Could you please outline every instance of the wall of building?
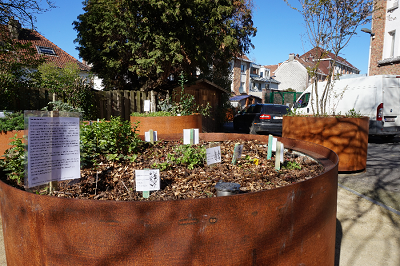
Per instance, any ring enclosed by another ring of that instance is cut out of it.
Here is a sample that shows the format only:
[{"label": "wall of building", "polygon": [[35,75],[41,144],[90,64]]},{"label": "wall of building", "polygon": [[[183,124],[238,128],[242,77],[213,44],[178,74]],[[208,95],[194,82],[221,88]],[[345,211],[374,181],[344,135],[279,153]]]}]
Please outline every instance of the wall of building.
[{"label": "wall of building", "polygon": [[[390,74],[395,75],[400,74],[400,13],[399,0],[378,0],[375,9],[377,10],[373,15],[373,21],[371,31],[376,35],[371,40],[371,47],[369,67],[369,75],[375,75]],[[393,54],[391,54],[392,44],[392,35],[393,31],[395,33],[394,40],[394,49]]]},{"label": "wall of building", "polygon": [[285,62],[281,64],[275,72],[275,79],[280,82],[279,86],[279,90],[286,90],[290,88],[296,91],[303,91],[307,88],[308,80],[308,76],[306,68],[302,64],[296,60],[285,61]]}]

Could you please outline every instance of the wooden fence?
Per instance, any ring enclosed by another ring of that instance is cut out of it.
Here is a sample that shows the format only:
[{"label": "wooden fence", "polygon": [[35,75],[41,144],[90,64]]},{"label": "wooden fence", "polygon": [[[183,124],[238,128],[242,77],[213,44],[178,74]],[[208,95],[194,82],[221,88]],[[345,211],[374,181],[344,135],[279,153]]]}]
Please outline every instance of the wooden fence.
[{"label": "wooden fence", "polygon": [[124,120],[129,120],[129,117],[132,112],[144,112],[144,100],[151,100],[151,111],[156,111],[157,93],[153,91],[146,92],[140,91],[136,91],[116,90],[114,91],[99,91],[95,93],[95,97],[97,109],[97,118],[109,120],[111,116],[120,116]]}]

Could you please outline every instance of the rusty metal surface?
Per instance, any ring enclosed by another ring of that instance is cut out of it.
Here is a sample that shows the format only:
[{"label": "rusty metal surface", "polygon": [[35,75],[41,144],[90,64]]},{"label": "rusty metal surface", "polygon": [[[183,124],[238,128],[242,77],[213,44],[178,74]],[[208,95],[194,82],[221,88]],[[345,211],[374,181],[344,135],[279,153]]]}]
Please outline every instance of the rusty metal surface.
[{"label": "rusty metal surface", "polygon": [[[15,189],[0,181],[0,198],[6,254],[8,265],[175,265],[319,265],[329,266],[334,264],[337,193],[337,167],[338,159],[336,154],[321,146],[294,140],[281,138],[285,146],[307,153],[317,158],[324,164],[326,171],[319,176],[309,180],[272,190],[221,197],[175,201],[126,202],[67,199],[38,195]],[[206,140],[242,139],[257,138],[265,141],[267,136],[255,136],[236,134],[204,134],[199,137]],[[177,134],[175,138],[181,138],[181,134]]]},{"label": "rusty metal surface", "polygon": [[22,130],[20,131],[9,131],[5,133],[4,132],[0,132],[0,159],[2,159],[2,157],[7,149],[11,148],[11,145],[8,144],[13,140],[9,139],[15,136],[16,133],[18,138],[22,138],[24,134],[24,131]]},{"label": "rusty metal surface", "polygon": [[285,116],[283,120],[282,131],[282,136],[288,138],[302,140],[318,144],[326,147],[334,151],[339,157],[339,171],[360,171],[366,169],[368,143],[369,121],[369,117],[357,118],[316,117],[311,116],[307,117]]},{"label": "rusty metal surface", "polygon": [[137,130],[139,135],[143,135],[151,129],[157,132],[158,135],[163,134],[174,134],[183,133],[183,129],[198,128],[200,133],[202,130],[202,115],[198,114],[193,115],[185,116],[176,116],[154,117],[130,117],[131,123],[140,122]]}]

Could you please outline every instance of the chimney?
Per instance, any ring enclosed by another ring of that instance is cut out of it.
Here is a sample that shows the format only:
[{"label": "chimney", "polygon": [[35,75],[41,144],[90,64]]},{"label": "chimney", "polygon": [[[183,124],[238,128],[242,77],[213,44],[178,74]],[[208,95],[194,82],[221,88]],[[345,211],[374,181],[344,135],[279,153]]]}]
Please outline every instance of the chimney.
[{"label": "chimney", "polygon": [[10,32],[10,35],[11,39],[16,39],[17,41],[19,37],[19,33],[21,29],[21,25],[18,20],[15,20],[14,17],[10,17],[8,24],[8,28]]},{"label": "chimney", "polygon": [[289,60],[288,61],[290,62],[294,60],[294,53],[290,53],[289,56]]}]

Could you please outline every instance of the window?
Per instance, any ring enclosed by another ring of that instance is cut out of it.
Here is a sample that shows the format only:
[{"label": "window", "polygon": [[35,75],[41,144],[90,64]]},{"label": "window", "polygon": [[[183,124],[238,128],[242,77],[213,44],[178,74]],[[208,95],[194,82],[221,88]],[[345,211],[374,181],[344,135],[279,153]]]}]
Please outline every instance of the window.
[{"label": "window", "polygon": [[242,64],[241,65],[241,71],[242,73],[246,71],[246,65]]},{"label": "window", "polygon": [[390,32],[389,33],[390,36],[391,38],[390,44],[391,42],[390,51],[389,57],[394,57],[395,41],[395,30]]},{"label": "window", "polygon": [[36,46],[37,50],[39,54],[53,55],[57,55],[56,54],[53,48],[49,47],[40,46]]}]

